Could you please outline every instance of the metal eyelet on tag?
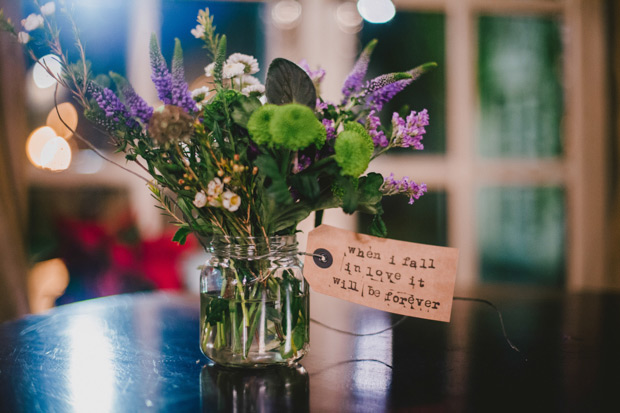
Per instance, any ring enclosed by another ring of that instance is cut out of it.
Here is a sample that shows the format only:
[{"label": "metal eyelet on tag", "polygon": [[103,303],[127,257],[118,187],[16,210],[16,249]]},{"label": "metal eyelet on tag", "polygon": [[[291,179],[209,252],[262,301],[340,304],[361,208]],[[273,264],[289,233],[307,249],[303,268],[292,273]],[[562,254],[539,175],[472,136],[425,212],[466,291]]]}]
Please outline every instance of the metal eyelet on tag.
[{"label": "metal eyelet on tag", "polygon": [[330,267],[333,263],[333,258],[331,254],[328,250],[321,248],[317,248],[313,253],[313,259],[316,265],[321,268],[325,269]]}]

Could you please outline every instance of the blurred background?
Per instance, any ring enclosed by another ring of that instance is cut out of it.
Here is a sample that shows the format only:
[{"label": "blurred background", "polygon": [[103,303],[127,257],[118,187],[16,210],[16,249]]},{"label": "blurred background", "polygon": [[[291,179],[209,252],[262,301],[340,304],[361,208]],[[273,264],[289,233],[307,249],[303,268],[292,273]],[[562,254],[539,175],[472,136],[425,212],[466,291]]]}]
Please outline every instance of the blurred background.
[{"label": "blurred background", "polygon": [[[188,83],[200,77],[208,61],[199,41],[190,34],[199,10],[209,6],[219,33],[228,35],[228,51],[254,55],[261,63],[260,77],[264,78],[269,60],[279,56],[328,71],[320,93],[328,100],[339,100],[341,87],[363,45],[374,38],[378,39],[368,76],[409,69],[432,60],[439,67],[416,81],[382,110],[387,125],[393,111],[428,109],[431,122],[424,139],[425,151],[399,151],[376,160],[370,169],[427,183],[430,191],[411,207],[405,198],[386,198],[384,218],[391,238],[460,248],[456,293],[487,285],[526,286],[536,289],[581,290],[620,289],[620,218],[618,97],[620,73],[620,5],[614,0],[299,0],[243,1],[155,0],[75,0],[75,15],[94,73],[117,72],[129,78],[135,89],[153,105],[158,101],[149,76],[148,41],[151,32],[158,34],[164,56],[171,58],[175,36],[183,43]],[[105,161],[61,126],[54,109],[54,84],[7,35],[1,35],[0,50],[0,321],[53,306],[111,294],[159,289],[197,291],[199,270],[206,254],[193,239],[181,247],[170,240],[174,230],[159,213],[143,181]],[[124,164],[105,136],[88,125],[66,91],[60,90],[59,109],[98,150]],[[324,223],[365,233],[368,218],[328,211]],[[35,10],[29,1],[0,0],[0,7],[16,22]],[[71,45],[70,27],[61,33]],[[311,220],[303,225],[306,232],[312,228]]]}]

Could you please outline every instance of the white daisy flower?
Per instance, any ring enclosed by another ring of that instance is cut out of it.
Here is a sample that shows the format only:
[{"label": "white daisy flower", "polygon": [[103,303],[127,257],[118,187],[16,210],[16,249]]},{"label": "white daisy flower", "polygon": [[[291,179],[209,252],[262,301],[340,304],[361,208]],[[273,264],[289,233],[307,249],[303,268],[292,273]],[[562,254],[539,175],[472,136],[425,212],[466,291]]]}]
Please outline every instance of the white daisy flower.
[{"label": "white daisy flower", "polygon": [[211,181],[208,183],[207,190],[207,195],[211,196],[212,197],[217,197],[221,194],[222,194],[224,187],[224,185],[220,179],[216,177]]},{"label": "white daisy flower", "polygon": [[228,63],[228,62],[224,64],[223,69],[222,77],[225,79],[230,79],[243,74],[245,69],[245,68],[244,64],[240,63]]},{"label": "white daisy flower", "polygon": [[211,77],[213,76],[214,66],[215,68],[215,63],[210,63],[204,68],[205,72],[205,74],[207,77]]},{"label": "white daisy flower", "polygon": [[32,13],[25,19],[21,20],[21,23],[25,30],[28,32],[32,31],[42,26],[44,22],[42,15]]},{"label": "white daisy flower", "polygon": [[210,90],[207,86],[203,86],[203,87],[198,88],[191,91],[191,97],[196,101],[196,105],[200,111],[203,107],[203,104],[207,102],[207,97],[210,91]]},{"label": "white daisy flower", "polygon": [[228,57],[226,63],[242,63],[244,66],[244,73],[249,74],[253,74],[259,72],[259,67],[257,59],[252,56],[247,55],[239,53],[234,53]]},{"label": "white daisy flower", "polygon": [[230,191],[226,191],[222,196],[222,204],[224,208],[231,212],[233,212],[239,209],[241,202],[241,198],[236,194]]},{"label": "white daisy flower", "polygon": [[17,38],[19,43],[22,44],[27,44],[30,40],[30,36],[27,32],[21,31],[18,34]]},{"label": "white daisy flower", "polygon": [[193,36],[198,39],[202,38],[203,37],[205,33],[204,26],[198,24],[195,28],[190,31]]},{"label": "white daisy flower", "polygon": [[196,193],[193,203],[197,208],[201,208],[205,206],[207,203],[207,196],[204,191],[201,191]]},{"label": "white daisy flower", "polygon": [[191,97],[195,99],[201,97],[199,96],[205,97],[209,94],[210,90],[208,86],[202,86],[202,87],[195,89],[191,91]]},{"label": "white daisy flower", "polygon": [[54,13],[55,11],[55,3],[52,1],[51,1],[41,6],[41,8],[40,9],[42,14],[45,15],[50,15]]},{"label": "white daisy flower", "polygon": [[244,87],[241,91],[241,93],[247,96],[249,96],[250,93],[255,92],[262,94],[266,91],[264,85],[260,84],[255,84],[257,85],[250,85],[246,87]]},{"label": "white daisy flower", "polygon": [[234,88],[240,90],[248,86],[257,85],[261,85],[260,81],[256,78],[252,76],[248,75],[242,75],[244,76],[240,76],[233,79],[233,84]]}]

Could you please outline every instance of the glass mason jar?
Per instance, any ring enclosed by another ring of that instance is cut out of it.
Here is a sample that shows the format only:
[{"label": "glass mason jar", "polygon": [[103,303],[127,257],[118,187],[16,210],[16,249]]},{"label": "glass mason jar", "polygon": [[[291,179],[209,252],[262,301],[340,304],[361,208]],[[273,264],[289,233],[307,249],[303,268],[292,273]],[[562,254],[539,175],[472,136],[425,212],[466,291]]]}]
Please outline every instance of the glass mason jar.
[{"label": "glass mason jar", "polygon": [[281,364],[292,364],[308,352],[309,332],[309,288],[302,275],[302,264],[299,258],[295,236],[252,237],[248,238],[217,236],[212,239],[208,251],[211,255],[202,270],[200,281],[201,303],[200,340],[202,352],[216,364],[232,367],[259,367]]}]

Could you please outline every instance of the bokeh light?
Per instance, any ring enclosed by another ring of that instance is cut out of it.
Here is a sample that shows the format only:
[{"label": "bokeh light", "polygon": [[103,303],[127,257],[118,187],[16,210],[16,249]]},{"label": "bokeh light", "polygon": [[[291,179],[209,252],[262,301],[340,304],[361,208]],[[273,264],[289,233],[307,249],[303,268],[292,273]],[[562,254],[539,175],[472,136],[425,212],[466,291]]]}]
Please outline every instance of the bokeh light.
[{"label": "bokeh light", "polygon": [[[52,128],[58,136],[68,139],[72,136],[72,132],[61,122],[61,118],[73,131],[77,128],[78,120],[78,113],[74,106],[69,102],[65,102],[58,105],[58,112],[55,106],[47,115],[46,125]],[[60,112],[60,118],[58,115]]]},{"label": "bokeh light", "polygon": [[359,32],[362,28],[363,20],[358,11],[354,2],[350,1],[339,4],[336,10],[336,17],[338,26],[342,31],[346,33],[353,34]]},{"label": "bokeh light", "polygon": [[43,148],[41,154],[41,166],[52,171],[59,171],[66,170],[70,165],[72,156],[70,147],[67,141],[60,137],[55,137],[47,142]]},{"label": "bokeh light", "polygon": [[35,166],[42,167],[41,157],[43,149],[48,142],[57,137],[56,132],[50,127],[46,126],[38,128],[31,133],[26,142],[26,153],[31,163]]},{"label": "bokeh light", "polygon": [[48,88],[56,84],[56,79],[47,72],[43,65],[45,65],[57,76],[61,75],[62,68],[58,56],[51,54],[49,54],[42,57],[39,62],[34,65],[33,71],[33,75],[34,81],[37,86],[42,89]]},{"label": "bokeh light", "polygon": [[299,2],[292,0],[281,0],[275,4],[272,10],[272,19],[274,24],[278,29],[285,30],[289,30],[294,28],[301,22],[302,7]]},{"label": "bokeh light", "polygon": [[371,23],[385,23],[391,20],[395,15],[395,7],[391,0],[359,0],[357,4],[357,8],[363,19]]}]

